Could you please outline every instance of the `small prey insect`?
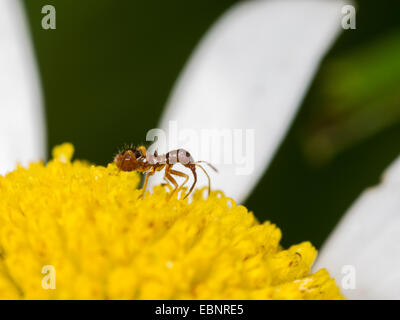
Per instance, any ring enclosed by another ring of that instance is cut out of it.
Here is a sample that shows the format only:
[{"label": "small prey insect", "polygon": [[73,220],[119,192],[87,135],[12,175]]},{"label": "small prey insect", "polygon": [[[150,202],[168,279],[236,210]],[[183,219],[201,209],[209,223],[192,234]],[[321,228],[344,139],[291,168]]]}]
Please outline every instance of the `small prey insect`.
[{"label": "small prey insect", "polygon": [[[168,197],[171,197],[179,189],[183,187],[189,179],[189,175],[173,169],[174,164],[179,163],[191,170],[194,178],[194,181],[184,199],[190,195],[196,185],[197,179],[196,167],[199,167],[206,175],[208,179],[208,192],[210,195],[210,178],[204,167],[199,164],[204,163],[217,172],[217,169],[209,163],[205,161],[197,161],[195,162],[189,152],[183,149],[174,150],[162,155],[158,155],[157,151],[153,154],[147,153],[145,146],[140,146],[136,148],[127,148],[117,154],[113,160],[120,171],[137,171],[145,174],[145,178],[142,197],[145,193],[149,177],[153,175],[156,172],[165,169],[164,179],[169,186],[169,181],[175,187]],[[184,182],[179,186],[173,175],[185,178]]]}]

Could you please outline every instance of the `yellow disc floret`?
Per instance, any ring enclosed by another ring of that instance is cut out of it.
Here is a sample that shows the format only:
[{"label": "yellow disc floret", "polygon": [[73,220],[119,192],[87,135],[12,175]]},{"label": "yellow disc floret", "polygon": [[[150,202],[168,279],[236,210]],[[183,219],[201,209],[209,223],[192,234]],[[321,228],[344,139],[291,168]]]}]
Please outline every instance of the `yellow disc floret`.
[{"label": "yellow disc floret", "polygon": [[52,150],[54,159],[47,164],[33,163],[27,168],[20,167],[0,179],[0,299],[24,298],[29,299],[274,299],[342,299],[338,288],[324,269],[310,275],[310,269],[317,253],[308,241],[283,250],[279,244],[282,232],[270,222],[258,223],[253,214],[220,192],[213,192],[207,199],[199,189],[194,195],[192,201],[181,200],[176,196],[168,200],[165,187],[156,187],[153,193],[140,198],[139,175],[134,172],[119,172],[114,165],[96,166],[80,161],[72,161],[73,145],[64,144]]}]

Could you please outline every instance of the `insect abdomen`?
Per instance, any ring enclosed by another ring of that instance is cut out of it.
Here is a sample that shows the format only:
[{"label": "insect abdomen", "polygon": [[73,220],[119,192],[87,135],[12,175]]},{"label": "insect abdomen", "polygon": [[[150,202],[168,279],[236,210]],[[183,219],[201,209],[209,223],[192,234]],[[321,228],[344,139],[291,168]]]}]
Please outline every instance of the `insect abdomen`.
[{"label": "insect abdomen", "polygon": [[192,157],[189,152],[183,149],[178,149],[169,152],[165,154],[165,160],[166,164],[170,164],[172,165],[178,163],[182,163],[180,164],[186,165],[194,162],[193,158]]}]

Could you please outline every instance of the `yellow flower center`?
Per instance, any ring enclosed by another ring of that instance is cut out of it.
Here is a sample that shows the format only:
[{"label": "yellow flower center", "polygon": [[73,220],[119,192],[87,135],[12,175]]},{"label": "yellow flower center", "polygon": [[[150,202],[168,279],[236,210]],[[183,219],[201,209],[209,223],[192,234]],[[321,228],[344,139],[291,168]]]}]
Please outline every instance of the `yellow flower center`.
[{"label": "yellow flower center", "polygon": [[33,163],[27,168],[20,167],[0,179],[0,298],[55,299],[241,299],[342,299],[338,288],[325,269],[310,275],[310,269],[317,253],[308,241],[283,250],[279,244],[281,233],[276,226],[268,222],[260,224],[251,212],[220,192],[214,192],[207,198],[202,190],[197,190],[191,202],[174,197],[168,201],[165,187],[156,187],[153,194],[140,199],[139,176],[136,172],[120,172],[112,163],[108,167],[96,166],[80,161],[72,161],[73,145],[64,144],[52,150],[54,159],[47,164]]}]

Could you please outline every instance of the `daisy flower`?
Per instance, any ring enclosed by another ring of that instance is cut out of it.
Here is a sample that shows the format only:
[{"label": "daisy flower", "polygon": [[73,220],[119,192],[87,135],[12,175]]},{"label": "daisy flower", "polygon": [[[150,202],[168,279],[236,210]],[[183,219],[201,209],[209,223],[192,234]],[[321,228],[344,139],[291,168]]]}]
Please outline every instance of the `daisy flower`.
[{"label": "daisy flower", "polygon": [[[345,216],[325,245],[316,264],[312,270],[317,251],[308,241],[284,249],[280,245],[281,231],[269,222],[260,223],[242,204],[268,165],[288,128],[317,69],[320,61],[335,39],[341,27],[341,1],[256,1],[239,3],[218,20],[198,46],[175,87],[159,126],[168,135],[164,141],[157,141],[160,152],[172,147],[190,149],[198,160],[203,157],[195,141],[171,141],[170,125],[171,121],[199,136],[201,130],[225,129],[246,132],[255,138],[249,166],[239,175],[235,163],[223,163],[218,166],[220,173],[212,176],[214,190],[209,197],[204,196],[202,187],[207,182],[200,177],[199,186],[191,200],[181,200],[182,193],[167,201],[165,188],[159,186],[161,177],[153,178],[153,193],[139,199],[139,176],[134,172],[119,172],[113,164],[106,167],[92,165],[84,161],[72,161],[73,145],[64,144],[53,149],[53,158],[46,164],[39,160],[45,158],[45,133],[38,76],[20,9],[14,0],[0,2],[0,28],[4,30],[0,46],[12,48],[7,56],[1,55],[0,94],[1,109],[0,148],[0,195],[0,298],[177,299],[315,299],[369,298],[397,298],[397,213],[400,204],[395,192],[400,174],[399,160],[388,171],[382,184],[364,194]],[[344,266],[351,266],[356,272],[356,286],[347,291],[342,284]],[[43,272],[54,267],[55,283],[44,281]]]}]

